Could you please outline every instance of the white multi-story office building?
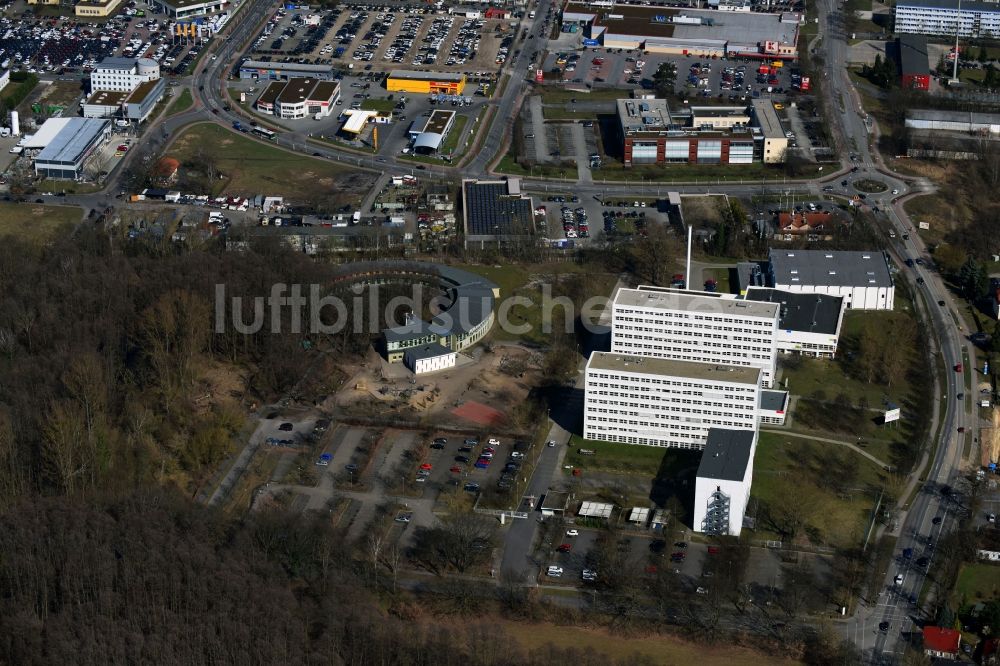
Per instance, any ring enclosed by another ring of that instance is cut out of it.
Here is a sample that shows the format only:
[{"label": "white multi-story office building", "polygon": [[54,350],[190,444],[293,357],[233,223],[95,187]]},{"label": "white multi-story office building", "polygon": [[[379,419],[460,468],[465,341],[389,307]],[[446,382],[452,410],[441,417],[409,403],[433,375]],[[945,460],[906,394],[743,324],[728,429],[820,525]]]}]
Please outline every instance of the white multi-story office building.
[{"label": "white multi-story office building", "polygon": [[954,38],[957,29],[961,37],[974,38],[990,38],[1000,37],[1000,5],[986,2],[949,0],[899,0],[895,7],[895,32],[945,36]]},{"label": "white multi-story office building", "polygon": [[703,449],[711,428],[755,430],[758,419],[761,368],[711,364],[608,352],[594,352],[587,364],[584,417],[584,437],[589,440],[690,449]]},{"label": "white multi-story office building", "polygon": [[137,88],[142,83],[160,78],[160,67],[156,61],[148,58],[138,58],[109,57],[101,61],[91,74],[91,91],[109,91],[130,92]]},{"label": "white multi-story office building", "polygon": [[770,388],[776,373],[776,336],[779,314],[779,304],[731,299],[722,296],[666,289],[642,287],[638,289],[620,289],[613,304],[612,341],[611,351],[618,353],[760,369],[762,386]]},{"label": "white multi-story office building", "polygon": [[750,493],[753,469],[753,459],[758,438],[756,430],[737,430],[712,428],[709,432],[696,477],[693,527],[696,531],[710,534],[739,536],[743,525],[743,519]]}]

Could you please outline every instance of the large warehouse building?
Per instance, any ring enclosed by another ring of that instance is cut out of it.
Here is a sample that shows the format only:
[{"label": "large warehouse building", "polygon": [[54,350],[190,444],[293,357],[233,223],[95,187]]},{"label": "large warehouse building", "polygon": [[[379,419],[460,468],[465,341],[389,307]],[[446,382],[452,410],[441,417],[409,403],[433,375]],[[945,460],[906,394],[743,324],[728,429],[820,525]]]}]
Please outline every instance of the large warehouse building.
[{"label": "large warehouse building", "polygon": [[717,11],[682,8],[650,7],[627,4],[568,2],[562,14],[562,24],[582,25],[584,38],[593,40],[606,48],[641,49],[647,52],[704,57],[750,57],[774,59],[796,59],[801,15],[793,13],[776,14],[739,11]]},{"label": "large warehouse building", "polygon": [[691,107],[684,113],[672,114],[665,99],[617,99],[618,126],[624,165],[681,163],[738,165],[756,162],[779,163],[785,161],[787,141],[771,102],[758,105],[755,99],[753,106]]},{"label": "large warehouse building", "polygon": [[407,92],[417,94],[436,94],[461,95],[464,91],[466,83],[466,75],[459,73],[440,73],[405,70],[392,70],[386,80],[386,89],[390,92]]},{"label": "large warehouse building", "polygon": [[530,242],[535,235],[534,207],[531,198],[521,190],[521,181],[517,178],[508,178],[504,180],[463,180],[462,186],[465,224],[465,244],[467,248],[477,247],[482,248],[488,245]]},{"label": "large warehouse building", "polygon": [[640,287],[636,289],[619,289],[613,302],[611,351],[618,353],[704,363],[715,363],[761,369],[762,386],[769,387],[774,380],[777,367],[776,337],[779,315],[779,304],[740,300],[690,291]]},{"label": "large warehouse building", "polygon": [[756,429],[736,430],[732,429],[712,428],[709,432],[696,477],[693,526],[696,531],[708,534],[739,536],[743,525],[743,519],[750,494],[753,470],[753,462],[758,436]]},{"label": "large warehouse building", "polygon": [[946,131],[976,134],[1000,134],[1000,114],[991,114],[967,111],[924,109],[911,109],[906,112],[905,126],[910,129],[936,131]]},{"label": "large warehouse building", "polygon": [[892,310],[894,303],[894,286],[887,256],[878,251],[771,250],[769,254],[768,285],[783,291],[817,294],[826,294],[843,297],[847,308],[869,310]]},{"label": "large warehouse building", "polygon": [[1000,4],[965,0],[898,0],[894,10],[894,32],[899,33],[909,33],[944,36],[954,39],[957,29],[961,37],[972,38],[993,38],[1000,37]]},{"label": "large warehouse building", "polygon": [[756,368],[689,362],[669,359],[627,355],[615,352],[594,352],[587,363],[584,416],[584,438],[591,440],[674,448],[699,449],[704,448],[710,428],[732,428],[753,430],[757,427],[761,370]]},{"label": "large warehouse building", "polygon": [[[53,119],[46,122],[34,137],[45,136],[46,144],[35,157],[34,165],[35,173],[45,178],[73,180],[79,178],[88,159],[111,135],[111,124],[109,120],[80,118]],[[66,121],[46,128],[55,121]]]}]

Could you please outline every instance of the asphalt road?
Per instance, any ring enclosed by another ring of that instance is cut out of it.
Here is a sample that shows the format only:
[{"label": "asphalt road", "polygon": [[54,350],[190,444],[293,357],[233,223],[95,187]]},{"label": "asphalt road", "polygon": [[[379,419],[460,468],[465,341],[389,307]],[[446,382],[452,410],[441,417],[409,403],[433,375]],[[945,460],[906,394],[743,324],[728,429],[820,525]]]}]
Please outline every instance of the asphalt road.
[{"label": "asphalt road", "polygon": [[[964,391],[964,376],[951,369],[962,360],[963,346],[970,346],[949,314],[953,302],[939,275],[922,265],[902,269],[900,276],[912,283],[916,292],[923,295],[925,308],[937,339],[933,354],[940,354],[946,372],[935,385],[945,399],[943,413],[938,413],[936,400],[931,432],[940,424],[940,437],[925,482],[899,519],[896,557],[885,572],[884,586],[877,596],[860,605],[855,615],[842,625],[846,637],[861,648],[866,662],[874,664],[895,663],[902,656],[910,632],[919,631],[916,623],[922,620],[920,608],[910,600],[919,598],[927,570],[914,564],[917,559],[927,557],[933,567],[933,544],[954,525],[954,504],[940,493],[941,486],[955,484],[964,446],[957,428],[973,426],[974,417],[968,414],[956,394]],[[885,183],[887,192],[870,196],[868,202],[884,210],[897,237],[889,251],[901,267],[907,258],[927,257],[927,249],[892,189],[905,193],[908,188],[929,189],[928,185],[898,176],[885,169],[873,147],[878,131],[864,111],[846,68],[847,47],[841,13],[833,0],[819,0],[819,22],[824,27],[820,49],[825,59],[824,79],[829,91],[829,115],[845,147],[857,153],[859,165],[866,169],[865,177]],[[929,455],[929,451],[914,469],[918,475]],[[903,549],[913,549],[909,560],[902,557]],[[894,583],[898,574],[903,576],[901,584]]]}]

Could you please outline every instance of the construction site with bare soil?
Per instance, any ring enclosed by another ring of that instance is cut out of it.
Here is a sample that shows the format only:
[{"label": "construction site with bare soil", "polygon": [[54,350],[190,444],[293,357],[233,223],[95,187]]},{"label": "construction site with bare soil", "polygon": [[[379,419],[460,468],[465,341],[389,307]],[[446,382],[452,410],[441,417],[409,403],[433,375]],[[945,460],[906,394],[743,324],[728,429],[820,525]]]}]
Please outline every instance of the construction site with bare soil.
[{"label": "construction site with bare soil", "polygon": [[372,350],[361,364],[343,369],[350,375],[334,398],[334,407],[343,417],[390,421],[411,425],[433,423],[439,427],[519,429],[529,422],[528,396],[541,379],[541,355],[515,345],[480,346],[459,355],[456,367],[424,377],[414,375],[400,363],[390,363]]}]

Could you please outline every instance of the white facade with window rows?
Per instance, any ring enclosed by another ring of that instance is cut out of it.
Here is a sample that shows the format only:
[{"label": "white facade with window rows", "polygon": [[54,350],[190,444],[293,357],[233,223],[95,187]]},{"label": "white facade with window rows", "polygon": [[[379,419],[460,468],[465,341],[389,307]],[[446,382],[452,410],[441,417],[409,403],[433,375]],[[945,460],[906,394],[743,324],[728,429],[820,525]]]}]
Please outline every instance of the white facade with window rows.
[{"label": "white facade with window rows", "polygon": [[742,301],[723,297],[716,297],[677,290],[640,289],[620,289],[613,304],[612,341],[611,351],[619,353],[761,369],[761,385],[768,388],[774,380],[777,360],[776,340],[779,308],[777,304]]},{"label": "white facade with window rows", "polygon": [[703,449],[710,428],[756,429],[758,419],[761,369],[708,364],[624,355],[614,352],[594,352],[587,364],[584,418],[584,437],[589,440],[690,449]]}]

